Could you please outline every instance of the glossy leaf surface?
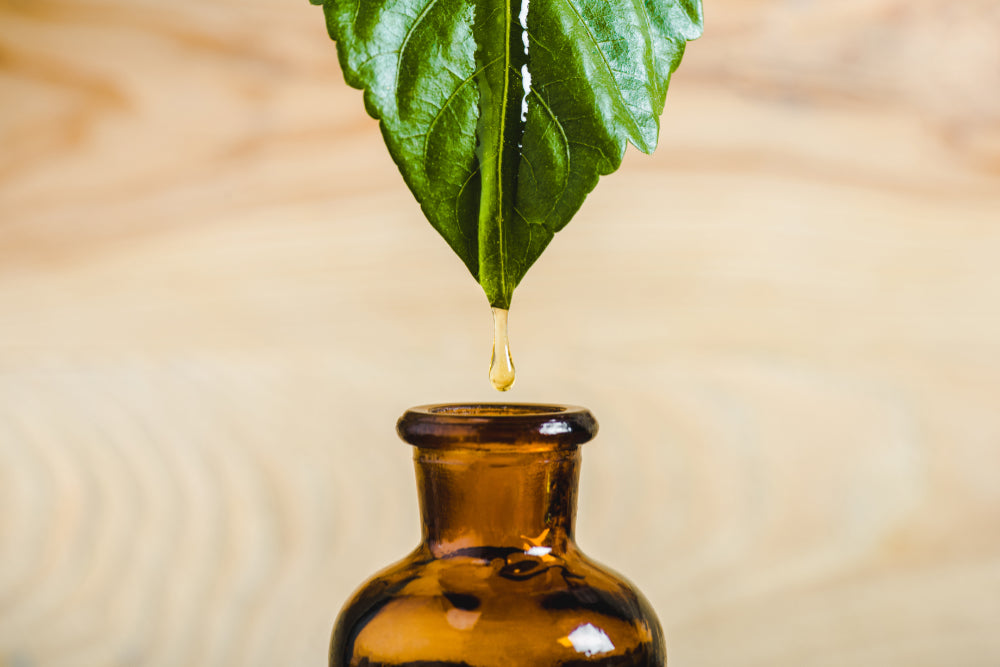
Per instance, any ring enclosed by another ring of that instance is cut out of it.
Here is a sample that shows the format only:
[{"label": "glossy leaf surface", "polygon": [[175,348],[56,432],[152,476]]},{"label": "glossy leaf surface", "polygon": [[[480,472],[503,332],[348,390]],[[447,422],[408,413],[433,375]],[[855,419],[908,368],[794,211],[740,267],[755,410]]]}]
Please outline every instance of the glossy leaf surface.
[{"label": "glossy leaf surface", "polygon": [[556,233],[565,226],[602,175],[618,169],[628,141],[647,153],[654,149],[669,78],[679,63],[687,41],[701,35],[701,0],[311,0],[323,6],[330,35],[337,42],[340,61],[348,84],[364,89],[367,112],[378,119],[388,148],[425,215],[481,284],[492,306],[508,309],[513,290]]}]

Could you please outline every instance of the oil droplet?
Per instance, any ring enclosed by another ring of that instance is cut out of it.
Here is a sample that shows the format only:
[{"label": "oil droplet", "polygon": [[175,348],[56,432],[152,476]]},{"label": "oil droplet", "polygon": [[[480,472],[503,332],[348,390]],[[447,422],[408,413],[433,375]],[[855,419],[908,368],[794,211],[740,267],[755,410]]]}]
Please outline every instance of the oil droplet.
[{"label": "oil droplet", "polygon": [[515,371],[510,351],[508,331],[508,309],[492,308],[494,323],[494,341],[489,374],[490,380],[494,388],[499,391],[508,391],[515,382]]}]

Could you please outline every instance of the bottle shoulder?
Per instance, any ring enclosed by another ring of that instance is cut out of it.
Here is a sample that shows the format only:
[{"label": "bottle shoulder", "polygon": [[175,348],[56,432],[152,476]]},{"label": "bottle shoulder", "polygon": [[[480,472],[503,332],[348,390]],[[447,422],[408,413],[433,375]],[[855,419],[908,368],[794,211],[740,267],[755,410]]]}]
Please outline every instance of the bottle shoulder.
[{"label": "bottle shoulder", "polygon": [[652,608],[638,590],[623,577],[583,556],[577,549],[559,555],[542,549],[476,548],[437,559],[421,548],[368,580],[348,602],[337,621],[331,646],[331,666],[427,664],[487,667],[515,664],[550,665],[609,665],[662,666],[665,661],[662,632]]}]

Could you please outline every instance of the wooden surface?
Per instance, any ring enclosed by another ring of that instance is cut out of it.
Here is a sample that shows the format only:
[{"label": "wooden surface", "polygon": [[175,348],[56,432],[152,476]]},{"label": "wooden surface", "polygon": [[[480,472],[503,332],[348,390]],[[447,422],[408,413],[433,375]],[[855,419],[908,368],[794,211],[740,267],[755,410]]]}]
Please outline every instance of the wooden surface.
[{"label": "wooden surface", "polygon": [[[9,667],[322,665],[331,624],[343,600],[364,577],[409,549],[418,537],[410,454],[393,436],[394,420],[409,404],[493,398],[486,376],[492,322],[478,287],[418,214],[355,91],[345,88],[317,8],[285,0],[0,0],[0,666]],[[585,452],[579,534],[584,549],[635,579],[656,606],[667,632],[673,667],[996,667],[1000,662],[1000,42],[1000,6],[995,1],[847,0],[839,2],[709,1],[707,37],[692,46],[674,82],[655,158],[630,153],[621,172],[606,178],[521,285],[511,314],[512,346],[521,377],[509,398],[586,404],[602,422],[602,435]]]}]

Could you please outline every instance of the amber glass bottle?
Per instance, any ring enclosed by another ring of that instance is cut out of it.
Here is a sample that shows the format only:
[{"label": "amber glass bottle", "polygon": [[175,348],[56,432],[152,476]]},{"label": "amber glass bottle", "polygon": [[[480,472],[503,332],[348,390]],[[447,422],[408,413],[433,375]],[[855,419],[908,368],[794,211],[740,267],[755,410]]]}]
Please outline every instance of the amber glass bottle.
[{"label": "amber glass bottle", "polygon": [[583,556],[573,539],[581,444],[593,438],[598,425],[588,410],[568,406],[475,404],[425,406],[406,411],[396,426],[401,438],[413,446],[422,521],[423,542],[410,555],[366,582],[344,606],[334,629],[330,653],[330,666],[401,667],[547,667],[579,665],[662,667],[666,662],[662,631],[650,604],[627,580]]}]

